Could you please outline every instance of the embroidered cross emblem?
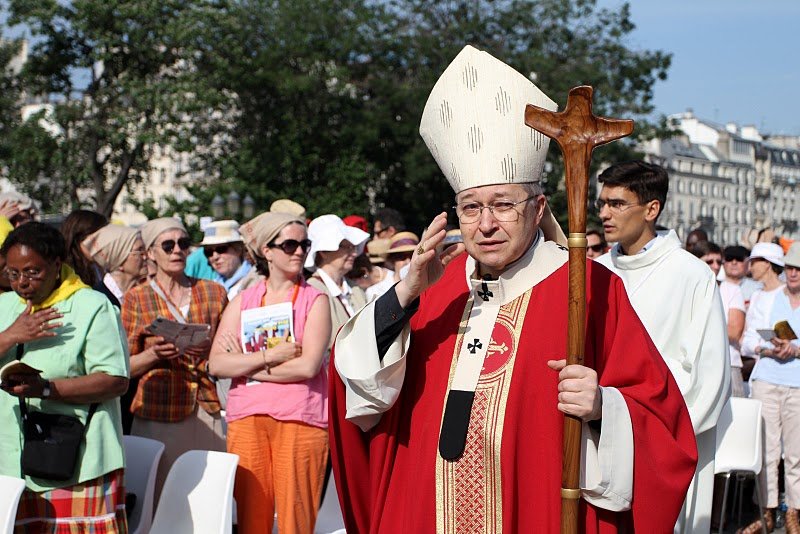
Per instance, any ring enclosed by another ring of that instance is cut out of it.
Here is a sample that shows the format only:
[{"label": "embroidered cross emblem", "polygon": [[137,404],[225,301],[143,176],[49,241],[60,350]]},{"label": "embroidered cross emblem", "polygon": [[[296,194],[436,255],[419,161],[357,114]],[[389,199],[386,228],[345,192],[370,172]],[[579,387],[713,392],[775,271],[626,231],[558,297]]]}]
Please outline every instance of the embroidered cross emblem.
[{"label": "embroidered cross emblem", "polygon": [[488,285],[484,282],[482,285],[482,290],[478,290],[477,294],[480,297],[485,301],[489,301],[490,297],[493,297],[493,293],[489,290]]},{"label": "embroidered cross emblem", "polygon": [[471,354],[475,354],[477,350],[481,349],[482,345],[479,339],[474,339],[474,343],[468,343],[468,349]]}]

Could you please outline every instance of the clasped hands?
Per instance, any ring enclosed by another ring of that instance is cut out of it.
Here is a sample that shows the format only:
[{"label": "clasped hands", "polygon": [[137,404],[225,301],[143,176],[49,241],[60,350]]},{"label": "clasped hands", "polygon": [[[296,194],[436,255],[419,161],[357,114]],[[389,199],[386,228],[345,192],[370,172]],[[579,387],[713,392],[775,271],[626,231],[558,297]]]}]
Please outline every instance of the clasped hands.
[{"label": "clasped hands", "polygon": [[[302,345],[289,340],[288,334],[285,338],[281,338],[275,345],[264,351],[265,366],[274,367],[292,359],[299,357],[302,353]],[[234,334],[230,332],[222,332],[220,335],[221,342],[220,343],[221,348],[230,353],[239,354],[243,353],[239,338]]]},{"label": "clasped hands", "polygon": [[781,360],[787,360],[787,359],[800,357],[800,347],[793,344],[790,340],[786,340],[775,337],[769,341],[774,345],[774,349],[762,349],[759,351],[759,355],[766,356]]}]

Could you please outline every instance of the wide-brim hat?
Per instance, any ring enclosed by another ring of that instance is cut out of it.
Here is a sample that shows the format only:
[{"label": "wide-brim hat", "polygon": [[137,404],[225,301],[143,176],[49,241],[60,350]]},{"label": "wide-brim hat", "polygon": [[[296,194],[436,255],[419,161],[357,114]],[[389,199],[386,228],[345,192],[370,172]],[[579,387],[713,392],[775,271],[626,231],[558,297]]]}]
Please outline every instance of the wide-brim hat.
[{"label": "wide-brim hat", "polygon": [[417,235],[411,232],[400,232],[392,236],[387,254],[390,256],[393,254],[400,253],[412,252],[419,246],[419,239]]},{"label": "wide-brim hat", "polygon": [[782,248],[778,245],[774,243],[765,243],[761,242],[754,245],[749,257],[750,259],[759,258],[764,259],[775,265],[782,267],[785,265],[784,260],[784,256]]},{"label": "wide-brim hat", "polygon": [[222,220],[209,223],[204,230],[204,237],[199,246],[206,246],[240,242],[244,242],[239,231],[239,223],[234,220]]},{"label": "wide-brim hat", "polygon": [[524,124],[526,107],[529,103],[555,112],[557,105],[531,82],[528,78],[494,57],[471,46],[466,46],[445,70],[434,86],[425,105],[420,124],[420,134],[441,170],[456,193],[479,186],[539,181],[548,150],[549,138]]},{"label": "wide-brim hat", "polygon": [[363,252],[369,234],[357,228],[345,225],[341,218],[332,214],[326,214],[313,220],[308,227],[308,237],[312,243],[310,250],[305,263],[306,268],[312,270],[316,268],[315,261],[317,252],[324,251],[335,251],[340,248],[342,241],[347,241],[355,246],[358,256]]},{"label": "wide-brim hat", "polygon": [[800,243],[795,242],[791,245],[787,253],[784,258],[784,265],[789,266],[800,268]]}]

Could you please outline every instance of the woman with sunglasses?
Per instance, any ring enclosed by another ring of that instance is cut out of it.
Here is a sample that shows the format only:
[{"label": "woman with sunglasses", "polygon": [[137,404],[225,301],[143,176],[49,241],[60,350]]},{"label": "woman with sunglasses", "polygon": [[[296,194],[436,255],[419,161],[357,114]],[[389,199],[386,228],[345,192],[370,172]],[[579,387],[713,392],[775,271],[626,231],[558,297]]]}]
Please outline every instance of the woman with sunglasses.
[{"label": "woman with sunglasses", "polygon": [[[126,295],[122,310],[122,321],[127,333],[130,352],[131,376],[140,380],[131,407],[134,418],[131,434],[163,441],[165,448],[157,475],[156,500],[171,464],[184,452],[194,449],[225,451],[225,446],[219,401],[215,386],[207,373],[207,360],[213,336],[227,302],[225,289],[215,282],[187,277],[184,273],[187,254],[191,244],[187,231],[179,219],[159,218],[148,222],[141,227],[141,237],[149,259],[157,266],[155,276],[146,283],[133,288]],[[210,333],[207,341],[180,351],[175,345],[150,332],[151,324],[159,318],[182,323],[197,323],[209,325]]]},{"label": "woman with sunglasses", "polygon": [[[281,533],[313,533],[328,455],[327,426],[327,372],[323,363],[330,334],[330,318],[327,300],[322,293],[305,282],[302,275],[303,263],[310,246],[304,221],[289,214],[267,212],[240,227],[242,236],[264,280],[240,293],[225,310],[211,350],[209,369],[215,376],[232,378],[226,413],[228,425],[228,451],[240,456],[234,488],[239,532],[253,534],[273,532],[273,514],[277,509],[278,529]],[[291,303],[294,339],[284,339],[254,350],[243,351],[240,335],[243,311],[287,302]]]},{"label": "woman with sunglasses", "polygon": [[243,288],[243,282],[252,269],[252,265],[245,257],[245,248],[239,232],[239,223],[233,220],[222,220],[210,223],[205,229],[204,240],[200,243],[205,257],[215,273],[214,280],[224,286],[227,292],[228,299],[232,300]]},{"label": "woman with sunglasses", "polygon": [[[0,366],[18,360],[42,372],[6,377],[0,393],[0,475],[26,479],[26,488],[17,508],[17,532],[127,532],[123,478],[124,463],[118,398],[128,386],[128,360],[122,327],[115,309],[106,297],[90,289],[66,263],[67,251],[65,240],[56,229],[38,222],[29,222],[10,233],[0,249],[7,262],[5,269],[13,291],[0,295]],[[21,449],[23,438],[21,411],[24,406],[28,413],[41,412],[77,417],[85,426],[84,435],[72,476],[67,480],[54,480],[47,476],[24,476],[21,467]]]}]

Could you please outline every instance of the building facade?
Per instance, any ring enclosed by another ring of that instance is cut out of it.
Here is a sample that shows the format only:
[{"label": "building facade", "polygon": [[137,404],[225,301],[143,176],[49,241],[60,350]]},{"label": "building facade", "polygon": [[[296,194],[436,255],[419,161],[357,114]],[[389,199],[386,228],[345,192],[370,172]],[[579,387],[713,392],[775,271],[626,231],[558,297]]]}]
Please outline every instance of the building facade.
[{"label": "building facade", "polygon": [[647,160],[664,166],[670,174],[670,193],[658,224],[676,230],[682,241],[692,229],[701,228],[707,232],[711,240],[721,245],[742,244],[750,247],[761,230],[770,229],[777,235],[791,239],[800,237],[797,221],[800,216],[798,201],[798,183],[800,179],[800,137],[779,136],[774,141],[762,135],[752,126],[739,127],[732,123],[723,126],[696,118],[691,111],[668,117],[670,122],[679,132],[678,136],[668,139],[654,139],[643,146]]}]

